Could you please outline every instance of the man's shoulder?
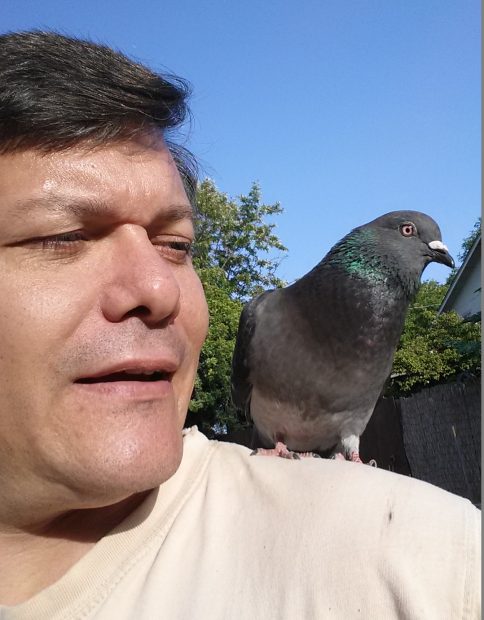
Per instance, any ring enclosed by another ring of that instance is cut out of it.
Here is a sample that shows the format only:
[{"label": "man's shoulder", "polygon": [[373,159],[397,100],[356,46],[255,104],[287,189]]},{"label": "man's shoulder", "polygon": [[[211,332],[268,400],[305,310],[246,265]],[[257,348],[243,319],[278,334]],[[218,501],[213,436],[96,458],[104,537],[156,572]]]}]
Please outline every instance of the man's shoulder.
[{"label": "man's shoulder", "polygon": [[[167,503],[166,487],[159,495],[160,509],[156,522],[164,525],[157,531],[166,532],[166,517],[170,514],[169,544],[156,547],[157,567],[168,567],[177,592],[181,583],[190,584],[189,593],[180,599],[191,601],[191,608],[210,609],[211,617],[326,617],[328,609],[336,617],[352,618],[367,617],[436,618],[473,617],[478,606],[479,548],[478,512],[470,503],[426,483],[359,464],[319,459],[287,460],[273,457],[251,456],[251,451],[243,446],[208,440],[194,429],[185,433],[183,461],[171,484],[173,501]],[[222,598],[213,597],[213,591],[232,592],[231,613]],[[167,583],[167,575],[160,571],[160,580],[151,579],[159,598],[159,584]],[[192,601],[198,595],[203,597],[197,607]]]},{"label": "man's shoulder", "polygon": [[361,514],[386,514],[389,521],[398,522],[400,518],[411,519],[425,519],[427,514],[436,520],[449,521],[465,512],[469,512],[477,518],[480,512],[467,500],[445,491],[436,486],[413,478],[361,464],[317,458],[305,458],[298,460],[252,455],[249,449],[240,445],[222,442],[210,442],[214,448],[210,476],[236,482],[241,492],[248,494],[255,501],[257,496],[262,499],[269,497],[282,503],[295,502],[300,506],[316,509],[324,507],[327,512],[329,505],[338,506],[338,512],[356,510]]}]

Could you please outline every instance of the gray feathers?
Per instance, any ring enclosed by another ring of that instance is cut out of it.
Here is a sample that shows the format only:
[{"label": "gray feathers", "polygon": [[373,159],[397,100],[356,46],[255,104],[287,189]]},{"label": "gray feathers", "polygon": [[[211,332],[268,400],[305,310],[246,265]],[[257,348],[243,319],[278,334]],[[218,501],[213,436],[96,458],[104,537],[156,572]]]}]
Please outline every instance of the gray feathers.
[{"label": "gray feathers", "polygon": [[391,368],[393,357],[403,326],[408,305],[418,288],[422,271],[429,262],[438,261],[451,266],[453,262],[442,242],[439,227],[430,217],[415,211],[390,212],[355,229],[334,246],[323,260],[306,275],[289,287],[267,292],[248,303],[242,312],[232,366],[232,394],[235,405],[251,416],[258,431],[267,443],[283,442],[294,451],[325,451],[336,446],[347,454],[358,449],[358,439],[365,427]]}]

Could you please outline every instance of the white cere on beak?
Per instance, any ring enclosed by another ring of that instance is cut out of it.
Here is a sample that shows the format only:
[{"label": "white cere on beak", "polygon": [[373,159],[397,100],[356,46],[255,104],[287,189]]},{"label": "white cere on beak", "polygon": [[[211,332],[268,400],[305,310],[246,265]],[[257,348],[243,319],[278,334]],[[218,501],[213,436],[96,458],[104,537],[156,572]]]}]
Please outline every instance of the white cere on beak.
[{"label": "white cere on beak", "polygon": [[428,243],[428,245],[431,249],[444,251],[448,252],[448,250],[447,246],[440,241],[439,240],[435,240]]}]

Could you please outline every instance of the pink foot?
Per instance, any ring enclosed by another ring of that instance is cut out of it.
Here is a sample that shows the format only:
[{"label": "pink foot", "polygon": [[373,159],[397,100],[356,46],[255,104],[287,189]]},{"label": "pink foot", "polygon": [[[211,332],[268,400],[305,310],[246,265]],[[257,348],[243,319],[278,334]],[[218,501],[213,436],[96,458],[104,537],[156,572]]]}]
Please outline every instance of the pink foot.
[{"label": "pink foot", "polygon": [[353,452],[351,453],[350,454],[348,460],[352,462],[360,463],[364,463],[363,462],[360,457],[358,452]]},{"label": "pink foot", "polygon": [[[358,452],[354,452],[350,454],[350,456],[349,460],[353,462],[364,464],[365,464],[361,459]],[[366,464],[373,467],[377,467],[377,462],[373,459],[372,459]]]},{"label": "pink foot", "polygon": [[281,442],[277,442],[275,447],[273,449],[269,449],[259,448],[254,450],[250,455],[273,456],[294,460],[298,460],[301,458],[306,458],[318,456],[310,452],[300,453],[289,450],[285,444]]},{"label": "pink foot", "polygon": [[335,453],[331,458],[335,460],[341,460],[345,461],[346,460],[344,455],[341,453]]},{"label": "pink foot", "polygon": [[[352,462],[364,464],[364,463],[361,459],[358,452],[351,452],[348,458],[344,458],[346,457],[341,453],[335,453],[332,458],[336,460],[347,460]],[[373,467],[377,467],[377,462],[373,459],[371,459],[367,464]]]}]

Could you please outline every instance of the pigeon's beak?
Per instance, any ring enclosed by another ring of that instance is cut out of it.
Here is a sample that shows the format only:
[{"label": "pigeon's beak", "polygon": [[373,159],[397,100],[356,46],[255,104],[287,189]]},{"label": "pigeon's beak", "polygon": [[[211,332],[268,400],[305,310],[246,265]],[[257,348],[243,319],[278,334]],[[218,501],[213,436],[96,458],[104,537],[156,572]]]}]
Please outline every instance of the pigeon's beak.
[{"label": "pigeon's beak", "polygon": [[428,245],[431,250],[432,260],[446,265],[450,267],[450,268],[454,268],[455,264],[453,259],[451,255],[449,254],[448,249],[440,240],[436,240],[434,241],[430,241]]}]

